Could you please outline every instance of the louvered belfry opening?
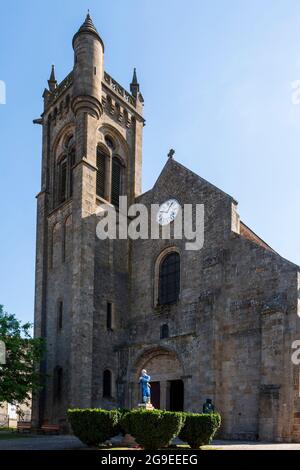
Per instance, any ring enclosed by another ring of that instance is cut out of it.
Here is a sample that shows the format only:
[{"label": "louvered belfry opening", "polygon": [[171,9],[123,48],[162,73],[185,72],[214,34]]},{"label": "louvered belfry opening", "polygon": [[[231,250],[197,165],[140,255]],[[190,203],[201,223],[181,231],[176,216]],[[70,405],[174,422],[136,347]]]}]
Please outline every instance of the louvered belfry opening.
[{"label": "louvered belfry opening", "polygon": [[111,195],[111,203],[117,207],[119,207],[119,198],[121,194],[121,185],[122,167],[121,163],[118,158],[114,157],[112,161],[112,174]]},{"label": "louvered belfry opening", "polygon": [[159,296],[158,300],[160,305],[170,304],[177,301],[179,297],[180,285],[180,257],[178,253],[174,252],[166,256],[162,261],[160,266],[159,275]]},{"label": "louvered belfry opening", "polygon": [[73,192],[73,169],[75,165],[76,161],[75,149],[73,136],[71,135],[68,139],[65,145],[65,151],[63,156],[59,158],[56,170],[55,176],[56,192],[54,204],[62,204],[72,196]]},{"label": "louvered belfry opening", "polygon": [[97,196],[102,197],[100,198],[105,198],[105,182],[106,164],[107,156],[101,148],[97,148],[97,169],[98,167],[97,173],[96,186],[96,190]]}]

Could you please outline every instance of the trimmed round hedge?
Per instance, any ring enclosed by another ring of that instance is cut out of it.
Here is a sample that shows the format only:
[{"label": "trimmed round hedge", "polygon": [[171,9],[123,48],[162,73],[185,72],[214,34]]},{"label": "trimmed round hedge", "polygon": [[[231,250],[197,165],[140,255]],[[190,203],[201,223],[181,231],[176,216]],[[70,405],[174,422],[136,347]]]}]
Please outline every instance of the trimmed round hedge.
[{"label": "trimmed round hedge", "polygon": [[111,411],[100,409],[71,409],[67,412],[69,421],[72,427],[75,436],[79,438],[81,441],[89,446],[96,446],[104,442],[115,435],[115,431],[120,418],[120,414],[118,410],[111,410]]},{"label": "trimmed round hedge", "polygon": [[168,445],[171,439],[177,436],[184,423],[185,417],[183,413],[177,412],[171,412],[159,410],[142,410],[136,409],[124,414],[121,420],[121,426],[125,429],[127,433],[132,435],[135,439],[137,443],[147,450],[154,450]]},{"label": "trimmed round hedge", "polygon": [[120,432],[131,434],[135,439],[144,449],[153,450],[168,446],[172,438],[177,436],[181,439],[189,444],[191,448],[196,449],[203,445],[207,445],[211,440],[220,426],[221,422],[221,418],[218,413],[206,414],[202,414],[178,412],[171,412],[160,410],[150,410],[136,409],[129,411],[122,409],[107,410],[99,409],[72,409],[68,411],[68,418],[73,430],[75,436],[89,446],[98,446]]},{"label": "trimmed round hedge", "polygon": [[116,410],[118,413],[118,422],[115,428],[115,435],[121,434],[124,436],[126,433],[126,431],[122,425],[122,419],[125,414],[129,412],[130,412],[130,410],[125,408],[117,408]]},{"label": "trimmed round hedge", "polygon": [[200,446],[209,444],[216,432],[219,428],[221,424],[221,418],[218,413],[204,414],[188,413],[184,413],[185,417],[185,421],[184,425],[180,431],[179,438],[188,443],[190,447],[197,450]]}]

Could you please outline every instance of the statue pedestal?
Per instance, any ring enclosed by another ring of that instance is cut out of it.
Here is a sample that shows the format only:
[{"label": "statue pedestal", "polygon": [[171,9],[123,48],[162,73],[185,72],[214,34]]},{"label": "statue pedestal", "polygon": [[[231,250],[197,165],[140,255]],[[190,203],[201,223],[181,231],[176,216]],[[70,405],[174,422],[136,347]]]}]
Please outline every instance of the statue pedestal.
[{"label": "statue pedestal", "polygon": [[155,409],[153,405],[150,403],[140,403],[142,404],[138,404],[138,408],[141,409],[149,410],[153,410]]}]

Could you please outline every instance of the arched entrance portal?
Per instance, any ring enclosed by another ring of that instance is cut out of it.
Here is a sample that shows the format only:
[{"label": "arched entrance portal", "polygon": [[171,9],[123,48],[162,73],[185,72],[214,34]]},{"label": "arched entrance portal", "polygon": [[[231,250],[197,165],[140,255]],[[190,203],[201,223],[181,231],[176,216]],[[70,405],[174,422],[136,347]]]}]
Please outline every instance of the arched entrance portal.
[{"label": "arched entrance portal", "polygon": [[[135,383],[138,384],[138,379],[142,369],[146,369],[151,378],[151,401],[155,408],[160,409],[164,409],[172,411],[184,411],[184,383],[182,379],[183,373],[182,366],[177,356],[174,352],[162,348],[148,351],[142,354],[136,363],[134,373],[135,379]],[[136,406],[137,403],[141,402],[141,398],[139,395],[139,388],[137,384],[132,397],[134,402],[131,406]]]}]

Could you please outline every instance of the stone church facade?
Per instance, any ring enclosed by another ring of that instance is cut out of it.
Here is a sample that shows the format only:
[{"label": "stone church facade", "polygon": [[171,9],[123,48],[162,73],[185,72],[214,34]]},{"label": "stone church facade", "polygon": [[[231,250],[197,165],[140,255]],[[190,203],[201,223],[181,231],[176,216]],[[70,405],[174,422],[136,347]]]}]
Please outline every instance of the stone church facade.
[{"label": "stone church facade", "polygon": [[[37,195],[37,235],[35,313],[35,335],[45,337],[47,350],[40,372],[46,374],[45,387],[33,400],[33,421],[36,425],[46,422],[66,426],[66,409],[70,407],[135,407],[139,401],[138,377],[143,367],[151,374],[153,403],[162,409],[200,411],[206,398],[212,399],[223,420],[221,436],[225,438],[300,441],[299,369],[291,362],[292,342],[300,338],[299,267],[285,260],[239,220],[236,200],[169,157],[153,189],[141,194],[143,100],[135,72],[128,92],[104,71],[104,45],[89,15],[73,38],[74,70],[58,85],[53,68],[44,96],[44,112],[35,122],[43,128],[41,192]],[[185,239],[129,240],[99,240],[96,235],[97,210],[104,201],[117,206],[118,195],[127,195],[129,204],[141,203],[148,207],[173,198],[182,204],[205,204],[203,249],[196,251],[185,250]]]}]

